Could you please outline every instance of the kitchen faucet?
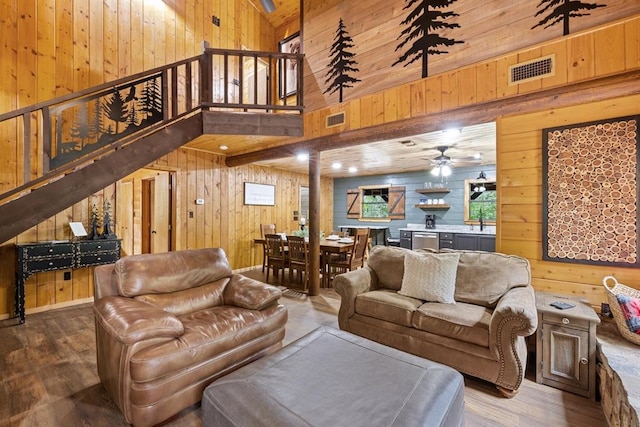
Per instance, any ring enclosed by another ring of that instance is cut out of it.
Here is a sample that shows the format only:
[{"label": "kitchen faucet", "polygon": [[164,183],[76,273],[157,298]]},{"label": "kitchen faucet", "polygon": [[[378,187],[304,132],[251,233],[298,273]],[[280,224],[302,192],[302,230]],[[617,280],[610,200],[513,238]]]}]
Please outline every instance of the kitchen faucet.
[{"label": "kitchen faucet", "polygon": [[483,220],[482,209],[480,209],[479,212],[479,219],[480,231],[483,231]]}]

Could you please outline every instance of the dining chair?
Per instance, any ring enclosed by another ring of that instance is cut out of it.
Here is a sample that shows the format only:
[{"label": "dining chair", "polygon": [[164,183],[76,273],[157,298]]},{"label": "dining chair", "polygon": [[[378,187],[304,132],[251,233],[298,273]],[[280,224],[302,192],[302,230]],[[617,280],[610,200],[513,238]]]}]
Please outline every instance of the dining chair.
[{"label": "dining chair", "polygon": [[303,286],[303,290],[307,289],[309,279],[308,252],[309,254],[308,243],[306,242],[304,237],[296,236],[287,236],[287,241],[289,260],[289,281],[292,282],[293,273],[295,269],[299,283],[300,281]]},{"label": "dining chair", "polygon": [[330,283],[332,279],[332,271],[337,274],[357,269],[363,267],[369,239],[369,228],[357,228],[353,237],[354,241],[354,247],[347,253],[345,257],[332,257],[328,260],[329,282]]},{"label": "dining chair", "polygon": [[[276,232],[276,225],[274,224],[260,224],[261,238],[264,239],[267,233],[268,234],[275,234]],[[267,260],[267,254],[266,243],[263,243],[263,258],[262,273],[263,271],[264,273]]]},{"label": "dining chair", "polygon": [[285,240],[283,240],[282,236],[278,234],[265,234],[266,262],[267,271],[266,278],[268,284],[270,270],[273,269],[275,277],[278,277],[279,270],[282,269],[282,274],[280,277],[280,281],[282,284],[285,270],[288,264],[288,254],[286,249]]}]

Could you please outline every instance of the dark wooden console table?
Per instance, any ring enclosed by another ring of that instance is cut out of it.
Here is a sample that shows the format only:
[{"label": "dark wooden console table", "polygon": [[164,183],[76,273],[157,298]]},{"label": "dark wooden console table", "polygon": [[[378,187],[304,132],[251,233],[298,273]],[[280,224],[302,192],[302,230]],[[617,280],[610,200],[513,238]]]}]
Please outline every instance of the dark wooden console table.
[{"label": "dark wooden console table", "polygon": [[20,325],[25,322],[25,283],[29,276],[35,273],[56,270],[74,269],[112,263],[120,259],[121,245],[121,240],[108,240],[67,241],[54,241],[16,244],[17,260],[15,294],[14,317],[18,317]]}]

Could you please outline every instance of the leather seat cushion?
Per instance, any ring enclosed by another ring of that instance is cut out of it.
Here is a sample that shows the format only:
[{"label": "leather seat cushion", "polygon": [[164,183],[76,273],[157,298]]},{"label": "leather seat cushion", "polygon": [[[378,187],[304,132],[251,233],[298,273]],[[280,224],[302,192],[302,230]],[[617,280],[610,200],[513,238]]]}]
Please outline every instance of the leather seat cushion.
[{"label": "leather seat cushion", "polygon": [[380,289],[360,294],[356,297],[355,304],[355,312],[362,315],[409,327],[413,326],[412,325],[413,314],[417,308],[423,304],[421,300],[398,294],[396,290],[386,289]]},{"label": "leather seat cushion", "polygon": [[261,311],[251,310],[230,306],[217,306],[178,317],[183,322],[185,331],[183,335],[175,339],[145,348],[132,356],[130,365],[131,377],[134,382],[142,382],[153,381],[162,377],[170,377],[185,369],[207,361],[227,351],[237,348],[254,339],[261,337],[278,328],[282,322],[284,316],[286,322],[286,310],[282,305],[275,304]]},{"label": "leather seat cushion", "polygon": [[489,347],[489,329],[492,312],[490,309],[476,305],[463,303],[449,304],[433,303],[429,302],[422,305],[415,311],[413,319],[413,327],[417,329],[437,335],[451,338],[485,347]]}]

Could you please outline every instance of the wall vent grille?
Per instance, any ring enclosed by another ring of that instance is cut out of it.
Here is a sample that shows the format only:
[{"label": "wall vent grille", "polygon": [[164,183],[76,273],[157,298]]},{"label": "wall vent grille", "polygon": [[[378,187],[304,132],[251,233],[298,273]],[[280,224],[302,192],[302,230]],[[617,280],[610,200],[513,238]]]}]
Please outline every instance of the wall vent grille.
[{"label": "wall vent grille", "polygon": [[346,116],[345,112],[341,112],[339,113],[333,114],[326,117],[326,128],[328,128],[345,124],[346,120]]},{"label": "wall vent grille", "polygon": [[555,73],[555,55],[551,55],[516,64],[509,67],[509,84],[512,85],[553,76]]}]

